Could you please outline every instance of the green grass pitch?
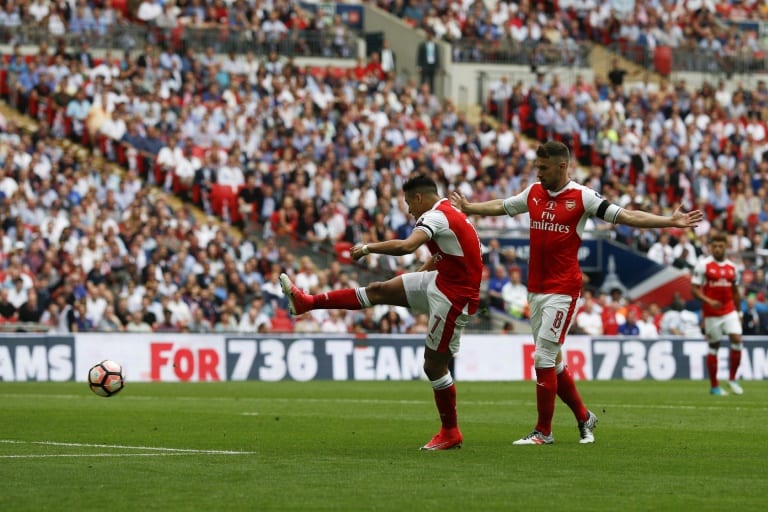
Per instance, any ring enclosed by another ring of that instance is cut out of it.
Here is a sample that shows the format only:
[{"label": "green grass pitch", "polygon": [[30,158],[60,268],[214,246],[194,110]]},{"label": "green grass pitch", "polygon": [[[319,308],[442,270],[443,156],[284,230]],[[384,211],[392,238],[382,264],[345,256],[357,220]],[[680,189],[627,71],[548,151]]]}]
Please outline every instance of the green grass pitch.
[{"label": "green grass pitch", "polygon": [[580,445],[572,413],[558,402],[554,424],[555,445],[514,447],[512,441],[528,433],[536,420],[533,383],[458,383],[459,413],[465,440],[463,449],[444,452],[421,452],[417,449],[439,429],[430,386],[425,382],[360,382],[173,384],[129,383],[120,395],[105,400],[92,394],[84,383],[0,383],[0,511],[178,511],[316,511],[603,511],[631,510],[764,511],[768,505],[768,381],[744,382],[744,396],[711,397],[706,382],[612,382],[581,382],[582,396],[600,418],[595,445]]}]

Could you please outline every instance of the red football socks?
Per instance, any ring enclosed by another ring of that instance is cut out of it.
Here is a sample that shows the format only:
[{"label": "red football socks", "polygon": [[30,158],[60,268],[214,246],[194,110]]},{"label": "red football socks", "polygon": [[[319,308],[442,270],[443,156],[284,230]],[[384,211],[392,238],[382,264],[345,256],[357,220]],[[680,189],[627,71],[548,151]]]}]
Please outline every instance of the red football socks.
[{"label": "red football socks", "polygon": [[549,368],[535,368],[537,378],[536,387],[538,418],[535,429],[547,436],[551,434],[551,427],[555,404],[555,400],[557,393],[558,381],[555,367]]},{"label": "red football socks", "polygon": [[732,348],[729,354],[729,380],[736,380],[736,376],[738,369],[740,365],[742,354],[742,350],[740,349],[737,350]]},{"label": "red football socks", "polygon": [[312,296],[313,304],[313,309],[335,309],[358,310],[363,308],[358,298],[356,289],[350,288],[345,289],[335,290],[329,292],[315,295]]},{"label": "red football socks", "polygon": [[718,364],[717,354],[707,354],[706,363],[709,375],[710,383],[712,388],[719,387],[719,381],[717,376]]},{"label": "red football socks", "polygon": [[578,422],[585,422],[588,418],[588,411],[586,407],[583,403],[574,381],[573,377],[567,366],[557,376],[557,394],[560,398],[573,412]]},{"label": "red football socks", "polygon": [[454,383],[444,389],[435,389],[434,394],[435,402],[439,413],[443,428],[448,429],[457,427],[456,394],[456,388]]}]

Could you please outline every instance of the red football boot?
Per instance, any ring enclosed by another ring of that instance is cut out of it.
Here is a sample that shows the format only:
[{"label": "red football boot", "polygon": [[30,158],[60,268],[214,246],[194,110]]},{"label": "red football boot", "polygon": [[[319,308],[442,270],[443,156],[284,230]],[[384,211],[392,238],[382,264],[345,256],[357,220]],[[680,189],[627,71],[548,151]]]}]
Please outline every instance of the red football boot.
[{"label": "red football boot", "polygon": [[279,277],[282,290],[288,300],[289,310],[292,315],[297,316],[312,310],[312,297],[306,294],[292,283],[289,278],[284,272]]},{"label": "red football boot", "polygon": [[425,445],[420,449],[430,451],[456,449],[461,448],[463,440],[463,436],[458,428],[453,428],[449,429],[441,428],[440,432],[437,434]]}]

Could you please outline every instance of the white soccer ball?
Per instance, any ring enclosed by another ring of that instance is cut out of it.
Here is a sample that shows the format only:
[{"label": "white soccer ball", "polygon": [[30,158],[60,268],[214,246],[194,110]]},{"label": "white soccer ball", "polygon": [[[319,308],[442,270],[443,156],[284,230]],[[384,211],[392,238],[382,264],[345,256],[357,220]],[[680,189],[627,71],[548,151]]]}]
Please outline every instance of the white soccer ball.
[{"label": "white soccer ball", "polygon": [[116,394],[122,390],[124,386],[125,380],[124,372],[122,366],[116,362],[111,360],[104,360],[91,367],[88,376],[89,387],[97,395],[103,397],[110,397]]}]

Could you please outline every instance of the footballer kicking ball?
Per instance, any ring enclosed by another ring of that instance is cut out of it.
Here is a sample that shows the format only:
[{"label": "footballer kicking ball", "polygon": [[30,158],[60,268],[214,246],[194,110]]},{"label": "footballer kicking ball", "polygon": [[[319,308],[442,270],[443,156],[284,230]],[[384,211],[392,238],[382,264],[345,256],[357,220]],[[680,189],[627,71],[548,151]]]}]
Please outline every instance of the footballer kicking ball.
[{"label": "footballer kicking ball", "polygon": [[116,394],[122,390],[124,386],[125,378],[123,369],[121,365],[111,360],[103,360],[90,368],[88,375],[89,388],[97,395],[103,397],[110,397]]}]

